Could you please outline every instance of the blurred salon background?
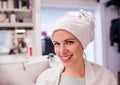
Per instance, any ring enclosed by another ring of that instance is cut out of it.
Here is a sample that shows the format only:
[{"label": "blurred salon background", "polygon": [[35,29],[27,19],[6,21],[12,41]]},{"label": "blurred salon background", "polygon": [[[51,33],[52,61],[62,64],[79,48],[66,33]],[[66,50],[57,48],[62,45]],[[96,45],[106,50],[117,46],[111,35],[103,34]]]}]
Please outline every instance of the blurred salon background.
[{"label": "blurred salon background", "polygon": [[64,16],[74,15],[78,16],[80,9],[82,9],[88,11],[89,13],[95,17],[95,25],[96,23],[95,32],[95,38],[93,42],[89,45],[85,51],[85,58],[90,61],[95,62],[99,64],[104,66],[112,71],[115,75],[118,80],[120,76],[120,1],[118,0],[0,0],[0,65],[2,64],[14,62],[21,62],[22,60],[26,60],[25,61],[29,59],[34,60],[40,58],[47,58],[50,53],[56,54],[54,52],[54,48],[50,38],[51,32],[56,21],[60,18]]}]

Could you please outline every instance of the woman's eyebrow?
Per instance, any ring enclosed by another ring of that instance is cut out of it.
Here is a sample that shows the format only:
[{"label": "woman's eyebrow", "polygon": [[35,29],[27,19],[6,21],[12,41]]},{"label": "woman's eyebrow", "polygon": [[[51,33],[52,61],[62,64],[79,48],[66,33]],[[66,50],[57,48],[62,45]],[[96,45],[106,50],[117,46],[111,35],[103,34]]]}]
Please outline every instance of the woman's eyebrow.
[{"label": "woman's eyebrow", "polygon": [[57,43],[57,41],[52,41],[53,43]]},{"label": "woman's eyebrow", "polygon": [[69,38],[64,41],[71,40],[78,40],[74,38]]},{"label": "woman's eyebrow", "polygon": [[[65,39],[64,41],[73,40],[78,40],[75,38],[67,38],[69,39]],[[54,40],[53,40],[54,43],[58,42]]]}]

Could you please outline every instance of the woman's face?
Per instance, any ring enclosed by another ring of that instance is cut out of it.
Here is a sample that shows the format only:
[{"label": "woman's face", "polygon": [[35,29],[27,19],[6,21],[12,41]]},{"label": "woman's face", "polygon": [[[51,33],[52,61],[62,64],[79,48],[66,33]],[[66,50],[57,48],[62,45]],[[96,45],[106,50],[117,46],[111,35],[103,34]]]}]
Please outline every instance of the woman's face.
[{"label": "woman's face", "polygon": [[76,63],[78,62],[76,61],[80,62],[82,58],[82,52],[83,54],[82,47],[82,46],[78,40],[79,39],[76,39],[73,35],[68,32],[63,30],[58,30],[60,31],[56,31],[53,36],[52,39],[54,45],[54,49],[57,56],[58,55],[59,58],[66,68],[67,67],[68,67],[75,64]]}]

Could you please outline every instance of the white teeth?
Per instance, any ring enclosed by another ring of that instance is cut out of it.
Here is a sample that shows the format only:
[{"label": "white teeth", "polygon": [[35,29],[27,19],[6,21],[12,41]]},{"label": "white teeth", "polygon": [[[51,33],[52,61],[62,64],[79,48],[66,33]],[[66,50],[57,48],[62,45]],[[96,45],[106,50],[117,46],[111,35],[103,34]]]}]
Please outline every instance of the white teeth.
[{"label": "white teeth", "polygon": [[64,60],[65,58],[65,60],[70,58],[72,56],[68,56],[66,57],[62,57]]}]

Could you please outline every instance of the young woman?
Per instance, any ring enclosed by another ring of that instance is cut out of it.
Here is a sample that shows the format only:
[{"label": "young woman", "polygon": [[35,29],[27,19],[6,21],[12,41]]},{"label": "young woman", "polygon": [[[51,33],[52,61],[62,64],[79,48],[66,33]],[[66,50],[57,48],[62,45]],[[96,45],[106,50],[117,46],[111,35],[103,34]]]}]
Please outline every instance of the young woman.
[{"label": "young woman", "polygon": [[93,17],[88,14],[88,13],[82,10],[81,9],[79,16],[73,16],[65,17],[59,20],[55,26],[55,28],[52,34],[51,38],[54,45],[55,52],[58,57],[62,63],[62,64],[59,65],[55,67],[49,69],[43,72],[39,77],[37,81],[36,85],[118,85],[114,76],[110,71],[103,67],[97,64],[92,63],[88,61],[83,58],[83,52],[88,45],[94,38],[94,21]]}]

